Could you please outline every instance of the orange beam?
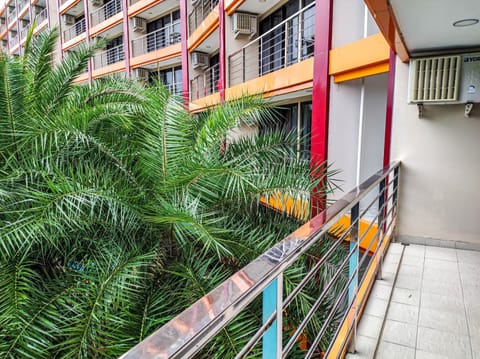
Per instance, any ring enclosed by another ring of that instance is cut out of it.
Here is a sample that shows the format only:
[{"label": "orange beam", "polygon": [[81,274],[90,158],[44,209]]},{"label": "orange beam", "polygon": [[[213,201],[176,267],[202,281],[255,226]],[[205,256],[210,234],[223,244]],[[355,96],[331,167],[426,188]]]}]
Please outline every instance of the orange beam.
[{"label": "orange beam", "polygon": [[202,43],[219,25],[219,5],[217,5],[207,16],[192,34],[188,37],[188,50],[192,51]]},{"label": "orange beam", "polygon": [[246,0],[225,0],[225,10],[228,15],[232,15],[245,1]]},{"label": "orange beam", "polygon": [[390,46],[404,63],[409,60],[409,54],[406,46],[393,14],[393,12],[387,0],[364,0],[378,26]]}]

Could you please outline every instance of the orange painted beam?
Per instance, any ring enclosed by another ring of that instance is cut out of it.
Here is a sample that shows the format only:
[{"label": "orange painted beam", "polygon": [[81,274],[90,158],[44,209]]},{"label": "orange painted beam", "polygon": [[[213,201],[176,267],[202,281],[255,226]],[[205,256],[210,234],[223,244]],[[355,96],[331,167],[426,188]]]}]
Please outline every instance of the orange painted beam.
[{"label": "orange painted beam", "polygon": [[155,1],[149,0],[140,0],[134,4],[129,6],[128,10],[128,14],[129,18],[137,16],[139,14],[164,1],[165,0],[153,0]]},{"label": "orange painted beam", "polygon": [[74,6],[80,2],[80,0],[70,0],[61,5],[59,10],[60,14],[63,14]]},{"label": "orange painted beam", "polygon": [[340,83],[342,82],[365,77],[375,75],[382,73],[388,73],[389,69],[389,65],[388,61],[383,63],[371,65],[366,67],[342,73],[343,74],[334,75],[334,83]]},{"label": "orange painted beam", "polygon": [[100,33],[105,31],[119,24],[123,21],[123,11],[121,11],[113,16],[98,24],[90,28],[90,37],[94,37]]},{"label": "orange painted beam", "polygon": [[365,3],[389,45],[395,52],[403,62],[407,62],[410,56],[409,55],[408,50],[402,37],[401,32],[398,27],[391,8],[387,0],[365,0]]},{"label": "orange painted beam", "polygon": [[92,73],[92,78],[96,78],[116,73],[120,72],[125,70],[125,63],[124,61],[120,61],[120,62],[113,64],[97,69],[95,69]]},{"label": "orange painted beam", "polygon": [[192,34],[188,37],[188,50],[191,52],[203,42],[210,34],[214,32],[217,27],[218,29],[219,23],[219,5],[217,5],[207,16]]},{"label": "orange painted beam", "polygon": [[176,43],[178,44],[171,45],[167,47],[163,48],[141,55],[131,58],[131,67],[134,68],[140,67],[149,64],[170,59],[176,57],[181,57],[181,43]]},{"label": "orange painted beam", "polygon": [[83,73],[74,80],[73,83],[78,84],[85,82],[88,80],[88,75],[87,73]]},{"label": "orange painted beam", "polygon": [[232,15],[245,1],[246,0],[225,0],[225,10],[228,15]]},{"label": "orange painted beam", "polygon": [[[353,74],[359,77],[363,77],[367,74],[375,74],[375,71],[382,70],[378,65],[388,64],[390,51],[390,47],[381,33],[379,33],[331,50],[329,55],[330,59],[329,74],[337,77],[343,74],[350,73],[349,79],[355,78]],[[358,71],[365,69],[367,71]]]}]

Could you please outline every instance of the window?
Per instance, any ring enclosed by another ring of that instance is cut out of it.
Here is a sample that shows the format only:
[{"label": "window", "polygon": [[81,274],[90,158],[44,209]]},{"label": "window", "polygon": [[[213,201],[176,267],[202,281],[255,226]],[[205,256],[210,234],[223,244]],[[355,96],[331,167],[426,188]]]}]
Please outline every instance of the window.
[{"label": "window", "polygon": [[219,54],[215,54],[217,55],[212,55],[209,60],[209,72],[207,75],[209,78],[209,82],[205,85],[210,87],[208,88],[210,94],[217,92],[219,87],[220,74],[219,61]]},{"label": "window", "polygon": [[182,91],[182,73],[181,66],[177,66],[175,67],[161,70],[157,71],[151,71],[149,75],[149,81],[152,85],[155,79],[161,82],[168,90],[174,94],[180,94]]},{"label": "window", "polygon": [[125,59],[124,55],[123,42],[123,36],[120,36],[108,42],[106,47],[107,49],[107,65],[112,64],[121,61]]},{"label": "window", "polygon": [[75,25],[75,33],[77,36],[85,32],[86,31],[85,16],[86,15],[81,15],[77,17],[76,16],[74,27]]},{"label": "window", "polygon": [[151,22],[147,23],[147,52],[153,51],[157,49],[165,47],[180,41],[180,14],[179,9],[169,14]]}]

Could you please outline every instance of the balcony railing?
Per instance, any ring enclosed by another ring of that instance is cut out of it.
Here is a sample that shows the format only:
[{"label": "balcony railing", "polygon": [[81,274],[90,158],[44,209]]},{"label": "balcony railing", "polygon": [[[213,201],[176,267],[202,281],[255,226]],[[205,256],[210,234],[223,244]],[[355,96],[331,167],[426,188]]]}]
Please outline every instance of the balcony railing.
[{"label": "balcony railing", "polygon": [[189,15],[189,29],[191,35],[195,30],[201,23],[210,13],[215,7],[218,4],[219,0],[198,0],[194,7],[193,11]]},{"label": "balcony railing", "polygon": [[30,1],[31,0],[23,0],[19,2],[21,3],[20,4],[19,9],[22,10],[27,6],[29,5]]},{"label": "balcony railing", "polygon": [[12,37],[10,41],[10,47],[12,48],[16,46],[19,42],[19,38],[18,35],[16,35]]},{"label": "balcony railing", "polygon": [[106,50],[99,53],[95,55],[93,61],[93,65],[94,69],[98,69],[124,60],[125,59],[124,48],[123,44],[114,47]]},{"label": "balcony railing", "polygon": [[64,31],[64,41],[68,41],[85,32],[86,30],[86,23],[84,18],[83,18],[70,27]]},{"label": "balcony railing", "polygon": [[[245,327],[245,335],[248,341],[239,352],[230,354],[229,358],[246,358],[254,348],[253,357],[260,357],[259,352],[263,352],[263,358],[287,358],[294,349],[297,358],[327,358],[340,331],[342,340],[336,348],[336,353],[343,353],[349,337],[356,333],[359,312],[366,300],[365,289],[376,279],[374,275],[377,271],[381,274],[382,259],[396,225],[399,164],[395,163],[377,173],[242,269],[121,357],[122,359],[191,358],[205,347],[208,342],[226,329],[228,324],[245,312],[258,308],[262,313],[253,313],[262,320],[255,332]],[[360,221],[370,208],[376,209],[376,216],[367,229],[360,231]],[[350,216],[350,225],[340,231],[337,225],[338,219]],[[308,298],[308,308],[298,302],[301,297]],[[360,253],[360,246],[368,234],[369,245],[362,244],[364,252]],[[301,274],[293,281],[289,269]],[[335,255],[340,264],[335,264],[329,259]],[[299,341],[305,341],[303,348],[299,346]],[[284,275],[289,279],[284,287]],[[337,236],[336,240],[332,238],[332,230]],[[208,354],[202,353],[198,357],[208,357]],[[263,307],[259,300],[263,295]],[[313,317],[316,325],[311,325]],[[351,243],[345,244],[346,238]],[[257,345],[261,340],[263,346]]]},{"label": "balcony railing", "polygon": [[200,75],[191,80],[191,100],[193,101],[203,97],[204,97],[219,91],[218,85],[219,77],[219,64],[216,64],[206,69],[201,75]]},{"label": "balcony railing", "polygon": [[121,0],[111,0],[95,11],[91,15],[91,20],[92,26],[97,25],[111,17],[122,11],[122,4]]},{"label": "balcony railing", "polygon": [[4,30],[5,32],[6,26],[6,24],[0,24],[0,32],[1,34]]},{"label": "balcony railing", "polygon": [[182,82],[177,82],[175,83],[163,84],[165,88],[169,91],[174,95],[181,95],[182,93]]},{"label": "balcony railing", "polygon": [[48,14],[48,10],[49,9],[45,8],[37,15],[35,19],[36,19],[36,25],[38,26],[42,24],[47,18]]},{"label": "balcony railing", "polygon": [[20,35],[21,33],[21,38],[22,40],[26,38],[29,30],[30,29],[30,25],[29,25],[25,27],[21,30]]},{"label": "balcony railing", "polygon": [[314,44],[314,29],[315,3],[312,3],[246,45],[240,50],[229,56],[229,86],[233,86],[269,73],[301,61],[313,56]]},{"label": "balcony railing", "polygon": [[163,48],[179,42],[180,42],[181,38],[180,27],[180,23],[181,22],[177,21],[163,28],[154,31],[132,41],[132,52],[133,56],[137,56]]},{"label": "balcony railing", "polygon": [[15,8],[8,16],[8,23],[11,24],[16,18],[17,14],[17,10]]}]

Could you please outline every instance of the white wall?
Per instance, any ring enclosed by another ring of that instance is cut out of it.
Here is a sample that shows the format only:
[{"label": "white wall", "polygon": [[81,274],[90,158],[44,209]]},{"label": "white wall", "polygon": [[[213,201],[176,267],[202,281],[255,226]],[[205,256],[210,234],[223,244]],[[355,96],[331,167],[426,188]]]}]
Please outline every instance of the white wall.
[{"label": "white wall", "polygon": [[443,240],[480,243],[480,105],[475,105],[471,118],[464,118],[464,105],[449,105],[425,106],[424,118],[419,120],[416,106],[407,104],[408,64],[397,62],[393,126],[392,160],[402,160],[400,192],[399,235],[417,238],[431,238]]}]

